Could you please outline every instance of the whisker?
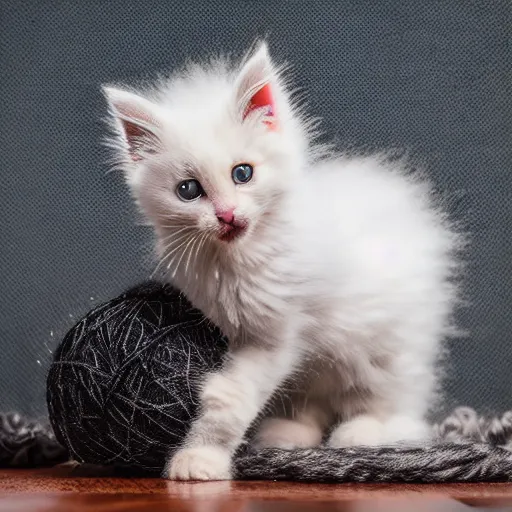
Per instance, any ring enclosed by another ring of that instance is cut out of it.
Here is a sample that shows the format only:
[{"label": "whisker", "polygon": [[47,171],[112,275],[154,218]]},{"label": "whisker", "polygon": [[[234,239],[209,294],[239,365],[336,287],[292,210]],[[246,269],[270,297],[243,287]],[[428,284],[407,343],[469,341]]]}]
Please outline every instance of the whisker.
[{"label": "whisker", "polygon": [[164,255],[166,255],[168,254],[168,250],[185,238],[189,235],[186,234],[182,234],[181,236],[176,237],[172,237],[171,241],[164,247],[162,251],[163,251]]},{"label": "whisker", "polygon": [[197,247],[192,247],[188,257],[187,260],[185,271],[187,274],[189,263],[190,263],[192,254],[194,254],[193,266],[194,265],[195,266],[197,259],[199,251],[203,245],[206,237],[207,233],[202,233],[198,238],[198,242]]},{"label": "whisker", "polygon": [[172,276],[173,277],[175,276],[178,269],[180,265],[184,255],[185,255],[191,243],[195,241],[197,238],[197,236],[195,237],[192,235],[193,238],[187,243],[181,254],[180,258],[179,258]]},{"label": "whisker", "polygon": [[[200,246],[197,251],[196,254],[194,264],[196,267],[197,269],[197,265],[199,257],[203,248],[207,242],[209,238],[209,234],[210,233],[206,232]],[[203,266],[204,266],[203,262],[202,265]]]},{"label": "whisker", "polygon": [[193,238],[194,234],[189,234],[186,238],[180,245],[172,250],[168,255],[169,256],[174,255],[167,265],[166,267],[167,271],[173,264],[176,258],[183,253],[177,252],[177,251]]},{"label": "whisker", "polygon": [[189,226],[185,226],[182,224],[159,224],[160,227],[171,228],[188,228],[193,229]]},{"label": "whisker", "polygon": [[175,237],[178,234],[186,230],[190,230],[194,229],[189,226],[185,226],[178,230],[171,233],[163,238],[163,240],[167,240],[167,239]]},{"label": "whisker", "polygon": [[[187,242],[188,238],[190,238],[191,234],[187,235],[188,234],[184,234],[177,238],[173,238],[169,244],[167,244],[163,250],[164,254],[160,261],[150,276],[152,277],[154,276],[162,264],[180,247]],[[184,241],[182,243],[170,251],[168,250],[176,244]]]},{"label": "whisker", "polygon": [[200,236],[199,236],[197,237],[196,237],[191,247],[186,260],[185,269],[185,274],[187,274],[191,257],[191,255],[192,255],[197,242],[200,240]]}]

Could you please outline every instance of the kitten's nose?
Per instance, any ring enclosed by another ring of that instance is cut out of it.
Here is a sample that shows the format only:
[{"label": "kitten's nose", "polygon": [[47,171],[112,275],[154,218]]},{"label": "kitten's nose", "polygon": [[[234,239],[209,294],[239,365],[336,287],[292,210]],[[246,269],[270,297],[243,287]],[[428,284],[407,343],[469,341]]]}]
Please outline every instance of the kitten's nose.
[{"label": "kitten's nose", "polygon": [[232,209],[216,211],[216,215],[219,222],[226,224],[232,224],[234,220],[235,216],[234,215],[234,208],[230,208]]}]

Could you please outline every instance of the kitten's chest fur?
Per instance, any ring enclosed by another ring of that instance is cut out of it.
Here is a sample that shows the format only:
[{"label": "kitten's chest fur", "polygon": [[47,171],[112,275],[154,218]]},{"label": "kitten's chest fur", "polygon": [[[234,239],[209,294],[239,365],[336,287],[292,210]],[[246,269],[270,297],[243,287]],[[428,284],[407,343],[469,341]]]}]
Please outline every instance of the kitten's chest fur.
[{"label": "kitten's chest fur", "polygon": [[290,311],[294,306],[293,294],[289,282],[280,270],[281,264],[281,256],[274,254],[261,255],[261,261],[252,254],[250,261],[242,256],[231,259],[216,257],[206,257],[201,263],[200,278],[193,282],[186,276],[181,276],[176,283],[185,293],[195,306],[201,310],[211,321],[218,325],[227,337],[234,343],[252,340],[272,337],[263,333],[272,331],[277,321]]}]

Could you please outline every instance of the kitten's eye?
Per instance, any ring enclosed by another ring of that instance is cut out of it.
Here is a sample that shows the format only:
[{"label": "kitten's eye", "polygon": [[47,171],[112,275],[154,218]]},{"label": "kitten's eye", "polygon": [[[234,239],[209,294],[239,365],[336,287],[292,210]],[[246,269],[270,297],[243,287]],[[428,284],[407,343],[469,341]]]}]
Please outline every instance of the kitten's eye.
[{"label": "kitten's eye", "polygon": [[253,169],[251,165],[243,163],[245,164],[240,164],[236,166],[232,169],[232,177],[233,181],[237,184],[242,184],[246,183],[250,181],[253,175]]},{"label": "kitten's eye", "polygon": [[204,195],[204,192],[199,181],[193,179],[189,179],[181,182],[178,186],[176,192],[179,198],[184,201],[192,201]]}]

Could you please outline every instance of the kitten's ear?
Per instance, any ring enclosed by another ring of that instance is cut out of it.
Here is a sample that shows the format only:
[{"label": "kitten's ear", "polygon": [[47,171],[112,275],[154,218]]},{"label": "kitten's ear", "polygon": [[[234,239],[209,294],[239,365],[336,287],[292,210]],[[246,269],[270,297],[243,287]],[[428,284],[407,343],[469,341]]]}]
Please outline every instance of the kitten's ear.
[{"label": "kitten's ear", "polygon": [[130,92],[109,87],[104,87],[103,91],[109,103],[112,114],[115,118],[126,146],[127,151],[131,160],[136,162],[142,160],[144,153],[148,153],[155,152],[158,147],[158,133],[162,125],[159,118],[156,105],[148,100]]},{"label": "kitten's ear", "polygon": [[267,44],[261,43],[254,53],[247,61],[240,71],[236,84],[236,99],[239,111],[243,120],[252,112],[257,109],[261,109],[264,114],[264,122],[272,129],[276,129],[278,120],[275,101],[275,71],[268,53]]}]

